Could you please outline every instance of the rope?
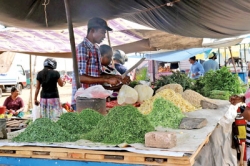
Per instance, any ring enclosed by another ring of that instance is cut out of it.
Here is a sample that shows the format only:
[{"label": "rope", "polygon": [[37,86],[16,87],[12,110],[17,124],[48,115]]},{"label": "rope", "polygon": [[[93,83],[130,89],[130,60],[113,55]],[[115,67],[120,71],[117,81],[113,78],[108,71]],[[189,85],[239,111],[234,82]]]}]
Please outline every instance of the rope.
[{"label": "rope", "polygon": [[47,10],[46,6],[47,7],[48,4],[49,6],[50,0],[48,0],[48,3],[47,0],[44,0],[44,3],[42,4],[44,7],[45,19],[46,27],[48,27],[48,23],[47,14],[46,8]]}]

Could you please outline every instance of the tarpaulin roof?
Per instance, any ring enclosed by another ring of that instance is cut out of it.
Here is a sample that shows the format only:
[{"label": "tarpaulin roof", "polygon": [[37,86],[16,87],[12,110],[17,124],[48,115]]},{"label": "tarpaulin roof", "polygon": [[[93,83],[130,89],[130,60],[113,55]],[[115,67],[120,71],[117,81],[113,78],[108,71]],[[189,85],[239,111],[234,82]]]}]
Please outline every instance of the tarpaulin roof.
[{"label": "tarpaulin roof", "polygon": [[[135,0],[118,1],[108,0],[70,0],[69,2],[74,26],[81,26],[86,25],[87,21],[92,17],[101,17],[105,19],[112,19],[120,17],[170,33],[186,36],[204,38],[222,38],[240,35],[250,33],[250,16],[250,2],[245,0],[220,0],[216,1],[194,0]],[[66,29],[67,27],[65,8],[63,1],[41,0],[27,0],[23,1],[17,0],[0,0],[0,23],[9,26],[22,27],[36,29]]]},{"label": "tarpaulin roof", "polygon": [[208,54],[212,49],[213,48],[192,48],[190,49],[181,50],[175,51],[168,51],[155,53],[141,54],[132,54],[129,56],[127,57],[132,58],[140,58],[144,57],[149,60],[153,60],[167,62],[177,62],[188,59],[191,57],[196,55],[202,53]]}]

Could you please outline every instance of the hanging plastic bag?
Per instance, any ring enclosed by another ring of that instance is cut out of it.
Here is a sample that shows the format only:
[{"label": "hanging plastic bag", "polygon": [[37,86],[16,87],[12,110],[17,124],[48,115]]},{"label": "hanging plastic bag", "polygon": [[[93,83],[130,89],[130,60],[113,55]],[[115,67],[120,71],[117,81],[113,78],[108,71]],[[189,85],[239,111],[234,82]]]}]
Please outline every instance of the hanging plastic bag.
[{"label": "hanging plastic bag", "polygon": [[32,111],[32,113],[33,123],[36,119],[40,118],[40,106],[38,105],[34,105]]},{"label": "hanging plastic bag", "polygon": [[137,102],[138,98],[138,92],[134,89],[126,85],[123,85],[120,90],[117,98],[119,100],[117,100],[119,105],[126,104],[133,104]]},{"label": "hanging plastic bag", "polygon": [[105,88],[101,85],[94,85],[96,86],[92,86],[86,89],[80,88],[78,90],[75,95],[75,100],[78,96],[80,97],[93,98],[97,98],[104,99],[111,95],[112,95],[113,91],[104,89]]}]

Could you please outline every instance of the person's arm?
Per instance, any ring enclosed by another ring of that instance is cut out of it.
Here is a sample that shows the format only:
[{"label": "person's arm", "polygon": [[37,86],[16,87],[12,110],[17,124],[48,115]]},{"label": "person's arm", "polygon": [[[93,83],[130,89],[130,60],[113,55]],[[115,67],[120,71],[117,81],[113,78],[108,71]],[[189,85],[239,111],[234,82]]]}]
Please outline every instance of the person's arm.
[{"label": "person's arm", "polygon": [[35,104],[38,105],[39,105],[39,102],[37,101],[37,97],[39,93],[40,89],[40,81],[36,80],[36,89],[34,99]]},{"label": "person's arm", "polygon": [[243,103],[245,103],[245,96],[241,96],[233,95],[235,96],[231,96],[229,100],[232,105],[235,105],[242,102]]},{"label": "person's arm", "polygon": [[20,97],[20,109],[16,110],[17,115],[18,113],[24,111],[24,103],[22,99]]},{"label": "person's arm", "polygon": [[90,84],[102,84],[107,83],[112,85],[116,85],[120,84],[121,80],[115,76],[110,77],[104,76],[98,77],[94,77],[86,75],[81,75],[80,77],[79,75],[80,81],[81,83]]},{"label": "person's arm", "polygon": [[6,111],[8,114],[9,110],[7,108],[7,105],[9,101],[9,99],[8,101],[9,97],[7,97],[4,102],[3,106],[5,106],[6,107]]},{"label": "person's arm", "polygon": [[202,65],[200,65],[202,64],[198,65],[198,71],[199,69],[198,75],[204,75],[204,69]]}]

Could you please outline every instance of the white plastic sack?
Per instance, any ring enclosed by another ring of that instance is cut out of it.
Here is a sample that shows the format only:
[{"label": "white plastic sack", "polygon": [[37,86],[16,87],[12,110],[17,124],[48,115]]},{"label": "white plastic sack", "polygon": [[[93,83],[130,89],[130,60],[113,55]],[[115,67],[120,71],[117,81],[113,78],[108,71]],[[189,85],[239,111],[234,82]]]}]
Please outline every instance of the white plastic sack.
[{"label": "white plastic sack", "polygon": [[154,92],[152,88],[147,85],[137,85],[133,88],[137,91],[138,95],[138,99],[137,101],[141,103],[146,100],[151,98],[152,97]]},{"label": "white plastic sack", "polygon": [[119,100],[117,100],[119,105],[126,104],[133,104],[137,102],[138,98],[138,94],[136,90],[126,85],[123,85],[120,90],[117,98]]},{"label": "white plastic sack", "polygon": [[32,110],[32,114],[33,122],[37,119],[40,118],[40,106],[38,105],[39,106],[35,105],[34,105]]},{"label": "white plastic sack", "polygon": [[75,100],[78,96],[80,97],[93,98],[97,98],[104,99],[111,95],[112,95],[113,91],[104,89],[104,87],[100,85],[94,85],[96,86],[92,86],[86,89],[81,88],[80,87],[77,91],[74,97],[75,97]]}]

